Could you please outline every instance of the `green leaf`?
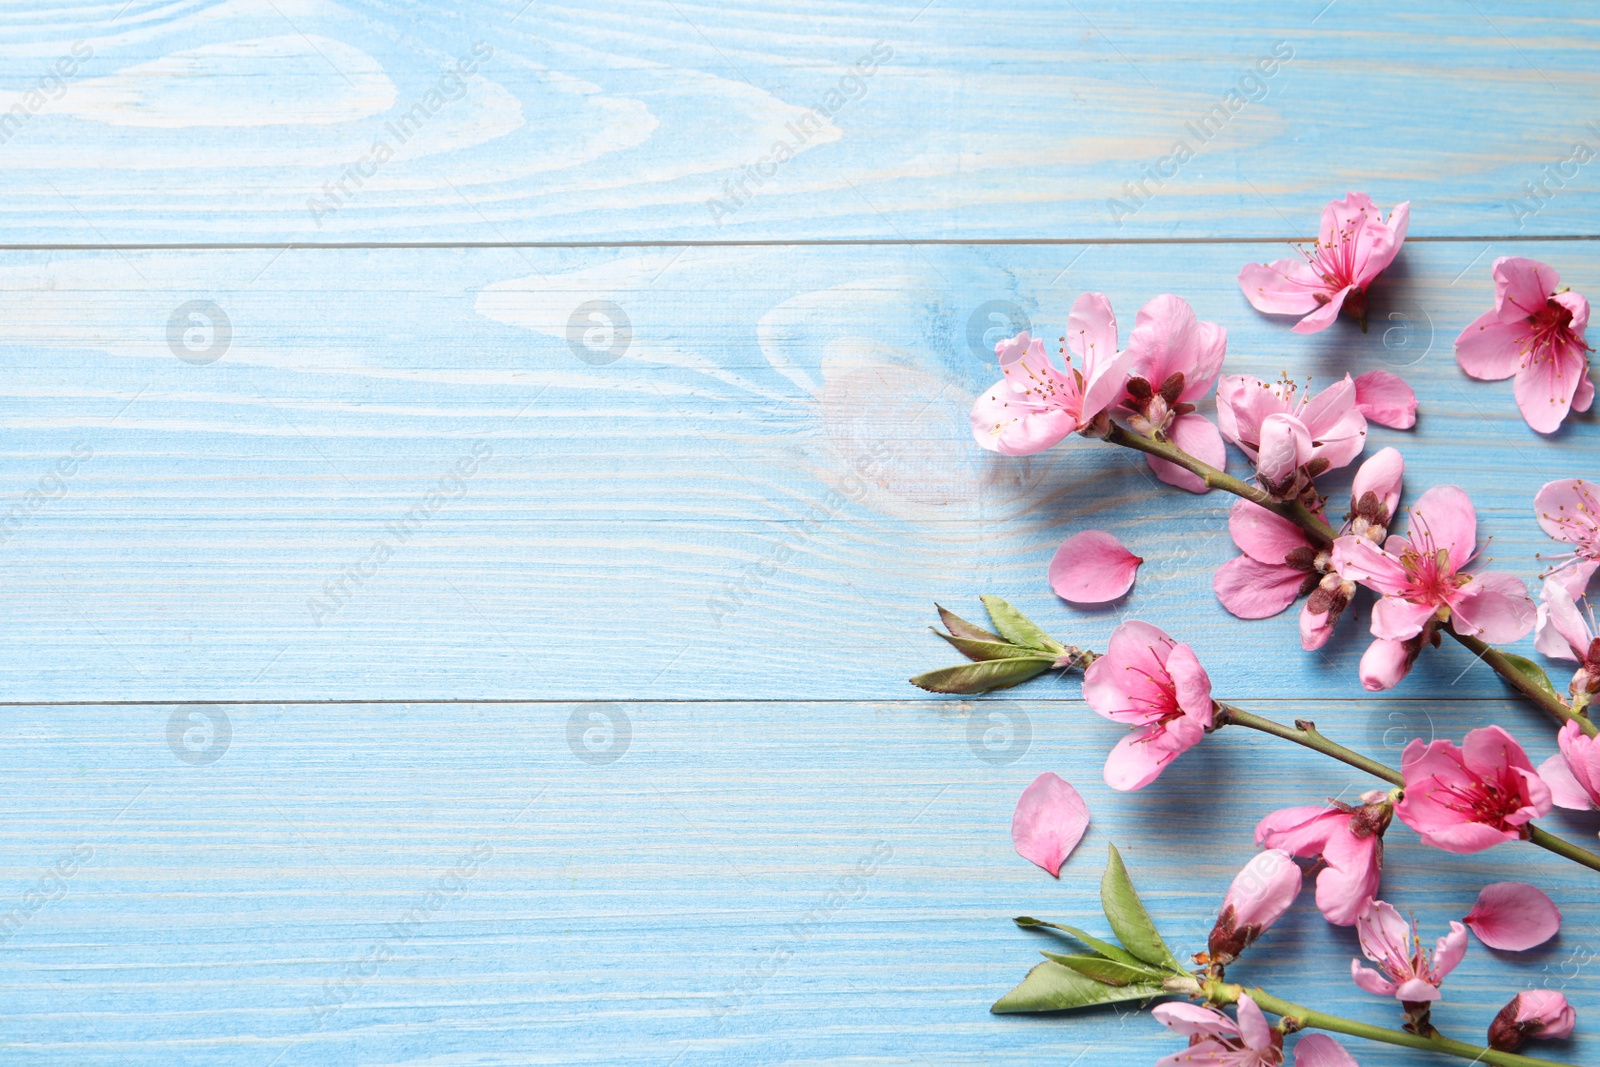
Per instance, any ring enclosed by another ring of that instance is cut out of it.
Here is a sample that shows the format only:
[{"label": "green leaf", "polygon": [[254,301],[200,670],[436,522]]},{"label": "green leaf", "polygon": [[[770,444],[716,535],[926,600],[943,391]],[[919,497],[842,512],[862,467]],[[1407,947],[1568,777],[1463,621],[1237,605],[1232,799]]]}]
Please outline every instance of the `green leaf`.
[{"label": "green leaf", "polygon": [[934,628],[933,632],[955,647],[970,659],[978,661],[1013,658],[1019,658],[1032,655],[1034,650],[1015,645],[1002,640],[990,641],[970,639],[943,633]]},{"label": "green leaf", "polygon": [[1508,653],[1503,653],[1504,657],[1516,671],[1539,688],[1553,695],[1558,695],[1546,672],[1536,663],[1524,657]]},{"label": "green leaf", "polygon": [[1009,641],[1032,648],[1059,654],[1065,651],[1065,647],[1051,637],[1002,598],[984,595],[982,599],[997,629]]},{"label": "green leaf", "polygon": [[1109,853],[1108,864],[1102,879],[1101,889],[1102,907],[1113,930],[1125,948],[1144,962],[1179,972],[1183,969],[1165,944],[1139,898],[1115,845],[1108,845]]},{"label": "green leaf", "polygon": [[909,682],[931,692],[959,694],[972,694],[1018,685],[1048,670],[1053,659],[1041,656],[990,660],[960,665],[929,672],[913,677]]},{"label": "green leaf", "polygon": [[1003,641],[1000,636],[973,624],[948,611],[936,603],[941,620],[951,635],[962,638],[983,641]]},{"label": "green leaf", "polygon": [[1159,983],[1119,986],[1106,985],[1058,963],[1047,960],[1034,967],[1019,985],[997,1001],[990,1010],[996,1014],[1057,1011],[1132,1000],[1142,1000],[1162,995],[1165,991]]},{"label": "green leaf", "polygon": [[1160,984],[1165,975],[1142,964],[1132,965],[1096,955],[1065,955],[1043,952],[1045,957],[1104,984],[1116,986]]},{"label": "green leaf", "polygon": [[1019,917],[1013,920],[1019,926],[1025,928],[1046,927],[1061,931],[1108,958],[1136,966],[1142,966],[1143,962],[1136,956],[1117,946],[1088,934],[1083,930],[1069,925],[1047,922],[1029,917]]}]

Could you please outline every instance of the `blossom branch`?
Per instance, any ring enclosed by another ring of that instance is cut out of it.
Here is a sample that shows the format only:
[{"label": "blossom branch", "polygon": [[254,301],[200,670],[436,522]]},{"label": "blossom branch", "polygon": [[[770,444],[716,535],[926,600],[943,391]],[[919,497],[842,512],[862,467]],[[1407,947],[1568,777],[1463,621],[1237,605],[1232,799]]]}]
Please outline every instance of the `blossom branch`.
[{"label": "blossom branch", "polygon": [[[1175,464],[1195,475],[1209,488],[1221,489],[1266,509],[1294,523],[1318,546],[1327,547],[1333,543],[1335,533],[1328,524],[1298,501],[1281,501],[1262,490],[1203,462],[1170,442],[1134,432],[1113,422],[1103,439],[1110,443],[1133,449]],[[1443,627],[1445,631],[1499,674],[1509,685],[1561,723],[1575,722],[1588,737],[1600,735],[1600,728],[1585,714],[1575,713],[1555,692],[1545,689],[1518,669],[1503,652],[1475,637],[1458,633],[1453,628]]]},{"label": "blossom branch", "polygon": [[1200,989],[1209,1004],[1220,1005],[1236,1003],[1241,994],[1246,994],[1263,1010],[1282,1017],[1291,1029],[1314,1029],[1338,1033],[1383,1043],[1427,1051],[1500,1067],[1571,1067],[1557,1062],[1472,1045],[1436,1034],[1426,1037],[1411,1033],[1371,1025],[1310,1009],[1274,996],[1258,988],[1247,989],[1240,985],[1209,979]]}]

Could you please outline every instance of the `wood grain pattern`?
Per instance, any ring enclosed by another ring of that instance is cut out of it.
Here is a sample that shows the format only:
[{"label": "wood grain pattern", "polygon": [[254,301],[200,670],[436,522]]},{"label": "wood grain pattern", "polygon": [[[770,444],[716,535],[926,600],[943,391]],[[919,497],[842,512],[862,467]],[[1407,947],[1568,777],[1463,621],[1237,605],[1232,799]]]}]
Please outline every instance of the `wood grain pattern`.
[{"label": "wood grain pattern", "polygon": [[[996,763],[975,758],[968,712],[942,701],[83,708],[13,708],[2,770],[11,790],[0,825],[7,907],[74,849],[93,851],[4,944],[0,1057],[10,1063],[545,1063],[965,1062],[1034,1063],[1047,1059],[1150,1063],[1174,1043],[1148,1016],[1106,1012],[1070,1019],[994,1018],[985,1010],[1049,945],[1009,925],[1011,914],[1050,915],[1104,931],[1096,895],[1105,842],[1115,840],[1176,946],[1199,948],[1225,883],[1252,852],[1248,826],[1272,808],[1368,789],[1371,779],[1259,736],[1224,729],[1140,795],[1111,795],[1092,768],[1118,731],[1079,703],[1024,698],[985,705],[1029,720],[1029,742],[996,743]],[[1465,914],[1482,883],[1516,877],[1544,886],[1568,917],[1558,941],[1519,957],[1474,947],[1449,981],[1439,1025],[1466,1035],[1478,1030],[1510,988],[1562,984],[1583,1016],[1600,1010],[1587,959],[1600,949],[1600,885],[1584,870],[1526,847],[1457,858],[1425,848],[1399,824],[1391,831],[1385,889],[1431,930]],[[1352,938],[1326,925],[1307,902],[1268,935],[1238,974],[1364,1019],[1388,1014],[1347,980]],[[1017,791],[1044,768],[1071,775],[1096,819],[1058,884],[1011,853],[1006,824]],[[1499,702],[1353,701],[1318,716],[1330,734],[1462,728],[1519,714]],[[227,717],[230,737],[213,763],[182,763],[168,744],[173,711]],[[592,713],[627,717],[628,739],[569,744],[569,721]],[[1361,1048],[1363,1065],[1424,1063],[1399,1052]],[[1593,1062],[1592,1035],[1563,1049],[1568,1062]],[[1592,837],[1594,818],[1557,818],[1550,825]]]},{"label": "wood grain pattern", "polygon": [[[25,3],[0,12],[3,106],[25,109],[0,149],[0,221],[7,242],[498,241],[1279,237],[1309,234],[1329,192],[1362,187],[1383,204],[1412,199],[1415,235],[1597,235],[1594,162],[1582,163],[1573,146],[1600,151],[1594,11],[1585,3],[1549,10],[1508,3],[1195,3],[829,4],[803,12],[765,2],[730,5],[643,0],[601,6],[503,0],[442,5],[296,0],[218,5],[134,0],[123,9]],[[478,45],[489,54],[458,87],[450,71]],[[66,56],[73,73],[28,98]]]},{"label": "wood grain pattern", "polygon": [[[1070,679],[974,700],[923,700],[903,679],[953,658],[926,630],[935,600],[978,618],[977,593],[1003,594],[1059,635],[1096,647],[1124,617],[1150,618],[1197,647],[1221,695],[1396,761],[1403,741],[1505,723],[1540,761],[1555,750],[1550,730],[1456,647],[1429,656],[1395,694],[1370,698],[1353,678],[1364,628],[1348,623],[1319,656],[1300,653],[1292,616],[1244,625],[1215,604],[1210,574],[1232,554],[1219,499],[1158,487],[1138,460],[1080,440],[1029,461],[1001,461],[972,445],[965,413],[994,375],[990,346],[1022,322],[1055,337],[1077,292],[1107,292],[1127,329],[1145,299],[1172,290],[1230,330],[1229,370],[1306,380],[1384,367],[1404,373],[1423,402],[1417,430],[1371,434],[1405,451],[1411,488],[1453,481],[1472,492],[1497,567],[1533,581],[1545,548],[1530,502],[1546,479],[1595,474],[1595,418],[1541,439],[1515,413],[1508,384],[1471,383],[1453,364],[1452,337],[1490,303],[1489,263],[1512,252],[1548,260],[1578,292],[1599,293],[1594,167],[1573,145],[1600,146],[1594,5],[1064,3],[736,6],[645,0],[603,5],[292,0],[61,5],[28,1],[0,9],[0,685],[7,728],[0,759],[0,1063],[97,1065],[971,1063],[1149,1063],[1177,1044],[1145,1015],[995,1018],[985,1010],[1049,945],[1006,921],[1027,912],[1094,928],[1103,845],[1115,840],[1174,943],[1196,949],[1263,813],[1369,787],[1345,768],[1233,728],[1211,738],[1140,795],[1111,795],[1098,769],[1119,731],[1086,711]],[[1567,915],[1560,938],[1526,955],[1471,948],[1436,1017],[1452,1036],[1475,1038],[1512,989],[1561,987],[1593,1034],[1600,884],[1575,866],[1518,846],[1462,858],[1427,849],[1394,827],[1384,894],[1435,933],[1492,880],[1534,881]],[[1412,239],[1373,297],[1372,323],[1304,338],[1248,309],[1232,279],[1245,261],[1277,258],[1346,187],[1412,203]],[[1354,939],[1317,917],[1307,896],[1235,974],[1365,1020],[1389,1014],[1347,980]],[[1012,853],[1006,823],[1019,790],[1046,769],[1081,788],[1095,823],[1058,885]],[[1085,525],[1111,529],[1148,560],[1131,597],[1100,611],[1066,607],[1043,582],[1054,546]],[[1351,1042],[1364,1067],[1414,1067],[1424,1057]],[[1600,822],[1559,814],[1549,828],[1590,843]],[[1592,1035],[1548,1051],[1575,1064],[1600,1056]],[[1196,153],[1162,176],[1179,138]]]}]

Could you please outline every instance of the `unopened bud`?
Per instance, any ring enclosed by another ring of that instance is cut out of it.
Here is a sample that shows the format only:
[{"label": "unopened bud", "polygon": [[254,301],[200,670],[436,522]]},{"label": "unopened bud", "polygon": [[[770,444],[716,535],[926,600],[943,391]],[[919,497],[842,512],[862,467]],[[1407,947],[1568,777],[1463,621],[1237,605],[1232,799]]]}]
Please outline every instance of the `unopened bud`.
[{"label": "unopened bud", "polygon": [[1210,936],[1208,949],[1213,962],[1224,965],[1234,959],[1272,925],[1292,904],[1301,889],[1302,873],[1288,852],[1280,849],[1269,849],[1258,854],[1237,875],[1226,894],[1218,920]]},{"label": "unopened bud", "polygon": [[1548,990],[1530,990],[1520,993],[1497,1014],[1488,1031],[1488,1043],[1492,1048],[1503,1051],[1516,1051],[1526,1040],[1543,1039],[1560,1039],[1570,1036],[1575,1027],[1576,1013],[1561,993]]}]

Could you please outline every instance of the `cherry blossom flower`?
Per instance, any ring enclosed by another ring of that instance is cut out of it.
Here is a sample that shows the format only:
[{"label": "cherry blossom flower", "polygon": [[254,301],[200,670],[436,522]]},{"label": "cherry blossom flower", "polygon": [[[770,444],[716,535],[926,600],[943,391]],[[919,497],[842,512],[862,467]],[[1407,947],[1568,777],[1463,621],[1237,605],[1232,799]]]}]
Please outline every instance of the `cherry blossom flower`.
[{"label": "cherry blossom flower", "polygon": [[1485,886],[1463,922],[1485,944],[1492,948],[1510,951],[1523,951],[1544,943],[1559,931],[1562,918],[1561,913],[1549,896],[1534,886],[1518,882],[1500,882]]},{"label": "cherry blossom flower", "polygon": [[1089,604],[1108,602],[1122,596],[1132,587],[1137,570],[1144,560],[1134,555],[1112,534],[1099,530],[1086,530],[1068,539],[1056,551],[1049,568],[1049,583],[1057,595],[1070,602]]},{"label": "cherry blossom flower", "polygon": [[1535,513],[1542,528],[1553,539],[1575,546],[1570,555],[1555,557],[1561,561],[1548,573],[1561,579],[1573,599],[1583,596],[1591,576],[1600,565],[1600,492],[1594,483],[1581,479],[1562,479],[1546,483],[1535,497]]},{"label": "cherry blossom flower", "polygon": [[1180,1002],[1171,1002],[1158,1005],[1152,1009],[1153,1016],[1166,1027],[1190,1038],[1190,1046],[1183,1051],[1164,1057],[1156,1062],[1155,1067],[1191,1067],[1198,1064],[1219,1067],[1279,1067],[1283,1063],[1282,1034],[1268,1023],[1263,1012],[1247,994],[1240,994],[1237,1007],[1237,1022],[1214,1008]]},{"label": "cherry blossom flower", "polygon": [[1476,636],[1495,644],[1517,641],[1533,629],[1536,611],[1520,579],[1506,573],[1461,573],[1475,555],[1476,515],[1468,495],[1456,486],[1437,486],[1427,490],[1411,510],[1410,537],[1390,536],[1382,548],[1367,538],[1348,535],[1338,538],[1333,549],[1334,564],[1341,574],[1369,586],[1383,594],[1372,611],[1371,632],[1380,639],[1401,641],[1421,635],[1430,620],[1449,621],[1458,634]]},{"label": "cherry blossom flower", "polygon": [[1318,551],[1298,525],[1242,498],[1232,505],[1229,521],[1230,535],[1243,554],[1224,564],[1214,576],[1213,588],[1223,607],[1240,618],[1254,619],[1274,616],[1317,586],[1320,576],[1315,569]]},{"label": "cherry blossom flower", "polygon": [[1201,740],[1213,720],[1210,680],[1189,645],[1177,643],[1162,630],[1135,619],[1118,626],[1109,639],[1106,653],[1095,661],[1084,674],[1083,694],[1092,709],[1106,718],[1136,727],[1135,731],[1118,742],[1106,761],[1103,778],[1112,788],[1125,791],[1137,790],[1154,781],[1172,760]]},{"label": "cherry blossom flower", "polygon": [[1030,456],[1055,445],[1073,432],[1095,432],[1099,417],[1122,396],[1129,354],[1117,352],[1117,326],[1109,302],[1102,294],[1086,293],[1078,298],[1069,317],[1068,349],[1082,361],[1082,369],[1073,366],[1068,356],[1065,372],[1050,363],[1041,341],[1030,337],[1026,331],[995,346],[1004,378],[976,401],[970,419],[975,439],[980,446],[1007,456]]},{"label": "cherry blossom flower", "polygon": [[1396,205],[1386,222],[1367,194],[1351,192],[1342,200],[1331,201],[1323,210],[1319,236],[1310,252],[1304,252],[1301,259],[1283,259],[1267,264],[1247,264],[1238,275],[1239,286],[1254,308],[1268,314],[1304,315],[1293,331],[1307,335],[1331,326],[1343,307],[1366,327],[1366,292],[1378,275],[1390,265],[1405,239],[1409,216],[1409,200]]},{"label": "cherry blossom flower", "polygon": [[1541,593],[1541,602],[1536,611],[1535,649],[1544,655],[1580,663],[1569,684],[1569,691],[1586,702],[1600,691],[1600,639],[1596,635],[1592,617],[1588,619],[1575,603],[1567,587],[1555,578],[1547,578]]},{"label": "cherry blossom flower", "polygon": [[1487,381],[1514,377],[1513,393],[1518,407],[1529,426],[1541,433],[1555,432],[1571,410],[1588,411],[1594,397],[1594,386],[1588,377],[1588,350],[1584,336],[1590,309],[1585,297],[1561,289],[1559,273],[1549,265],[1521,257],[1501,257],[1494,262],[1495,306],[1465,328],[1455,341],[1456,361],[1469,376]]},{"label": "cherry blossom flower", "polygon": [[1294,499],[1309,487],[1311,479],[1327,470],[1346,466],[1363,450],[1367,421],[1357,408],[1354,382],[1347,376],[1315,395],[1299,396],[1296,384],[1285,380],[1270,384],[1248,375],[1223,376],[1217,390],[1218,422],[1222,436],[1242,449],[1257,469],[1258,482],[1277,499]]},{"label": "cherry blossom flower", "polygon": [[1461,922],[1452,921],[1450,933],[1440,938],[1431,954],[1423,949],[1414,922],[1405,921],[1392,906],[1382,901],[1374,901],[1357,920],[1356,927],[1363,955],[1379,967],[1376,971],[1362,966],[1358,959],[1351,960],[1352,978],[1361,989],[1379,996],[1392,996],[1406,1004],[1428,1003],[1440,999],[1440,983],[1462,960],[1468,946],[1467,929]]},{"label": "cherry blossom flower", "polygon": [[1271,813],[1259,823],[1254,834],[1258,846],[1279,849],[1299,858],[1320,858],[1324,865],[1317,877],[1315,902],[1327,921],[1335,925],[1352,926],[1375,897],[1380,885],[1383,854],[1383,835],[1391,821],[1393,809],[1386,794],[1376,790],[1361,796],[1362,804],[1354,807],[1335,801],[1329,806],[1292,807]]},{"label": "cherry blossom flower", "polygon": [[[1403,483],[1404,459],[1396,449],[1386,447],[1364,462],[1355,474],[1351,491],[1351,506],[1346,520],[1345,533],[1381,545],[1386,538],[1388,527],[1397,507]],[[1302,609],[1300,628],[1303,650],[1315,650],[1326,644],[1343,612],[1354,596],[1356,583],[1342,572],[1330,554],[1326,559],[1319,557],[1319,567],[1324,573]]]},{"label": "cherry blossom flower", "polygon": [[[1221,469],[1226,465],[1226,449],[1215,424],[1195,411],[1195,403],[1209,392],[1220,373],[1226,349],[1226,329],[1216,324],[1199,320],[1188,302],[1168,293],[1152,299],[1138,312],[1127,350],[1130,359],[1124,408],[1130,415],[1130,425],[1141,434],[1161,436],[1211,466]],[[1148,465],[1161,481],[1198,493],[1210,491],[1198,476],[1165,460],[1146,455]]]},{"label": "cherry blossom flower", "polygon": [[1293,1067],[1359,1067],[1357,1061],[1334,1039],[1325,1034],[1313,1033],[1301,1037],[1294,1048]]},{"label": "cherry blossom flower", "polygon": [[1558,1040],[1570,1037],[1576,1025],[1576,1013],[1561,992],[1546,990],[1526,990],[1519,993],[1496,1015],[1488,1030],[1488,1042],[1491,1048],[1503,1051],[1514,1051],[1527,1041],[1537,1039]]},{"label": "cherry blossom flower", "polygon": [[1208,950],[1212,963],[1225,965],[1235,959],[1277,921],[1296,899],[1302,886],[1302,873],[1289,853],[1280,849],[1268,849],[1257,854],[1240,872],[1231,883],[1209,941]]},{"label": "cherry blossom flower", "polygon": [[1413,390],[1401,377],[1387,370],[1377,369],[1359,375],[1354,381],[1357,408],[1369,422],[1396,429],[1407,429],[1413,427],[1416,421],[1417,401]]},{"label": "cherry blossom flower", "polygon": [[1015,809],[1012,825],[1012,836],[1016,852],[1058,878],[1061,866],[1076,847],[1086,831],[1090,821],[1087,805],[1073,786],[1052,772],[1044,772],[1021,795]]},{"label": "cherry blossom flower", "polygon": [[1568,721],[1558,733],[1559,753],[1542,763],[1538,773],[1550,790],[1554,805],[1573,810],[1591,810],[1600,807],[1600,743],[1585,735],[1577,723]]},{"label": "cherry blossom flower", "polygon": [[1432,846],[1454,853],[1474,853],[1505,841],[1524,838],[1528,822],[1549,812],[1552,806],[1551,790],[1534,769],[1521,746],[1503,728],[1492,726],[1469,731],[1461,748],[1444,739],[1426,743],[1414,738],[1402,752],[1403,796],[1396,804],[1395,814]]}]

